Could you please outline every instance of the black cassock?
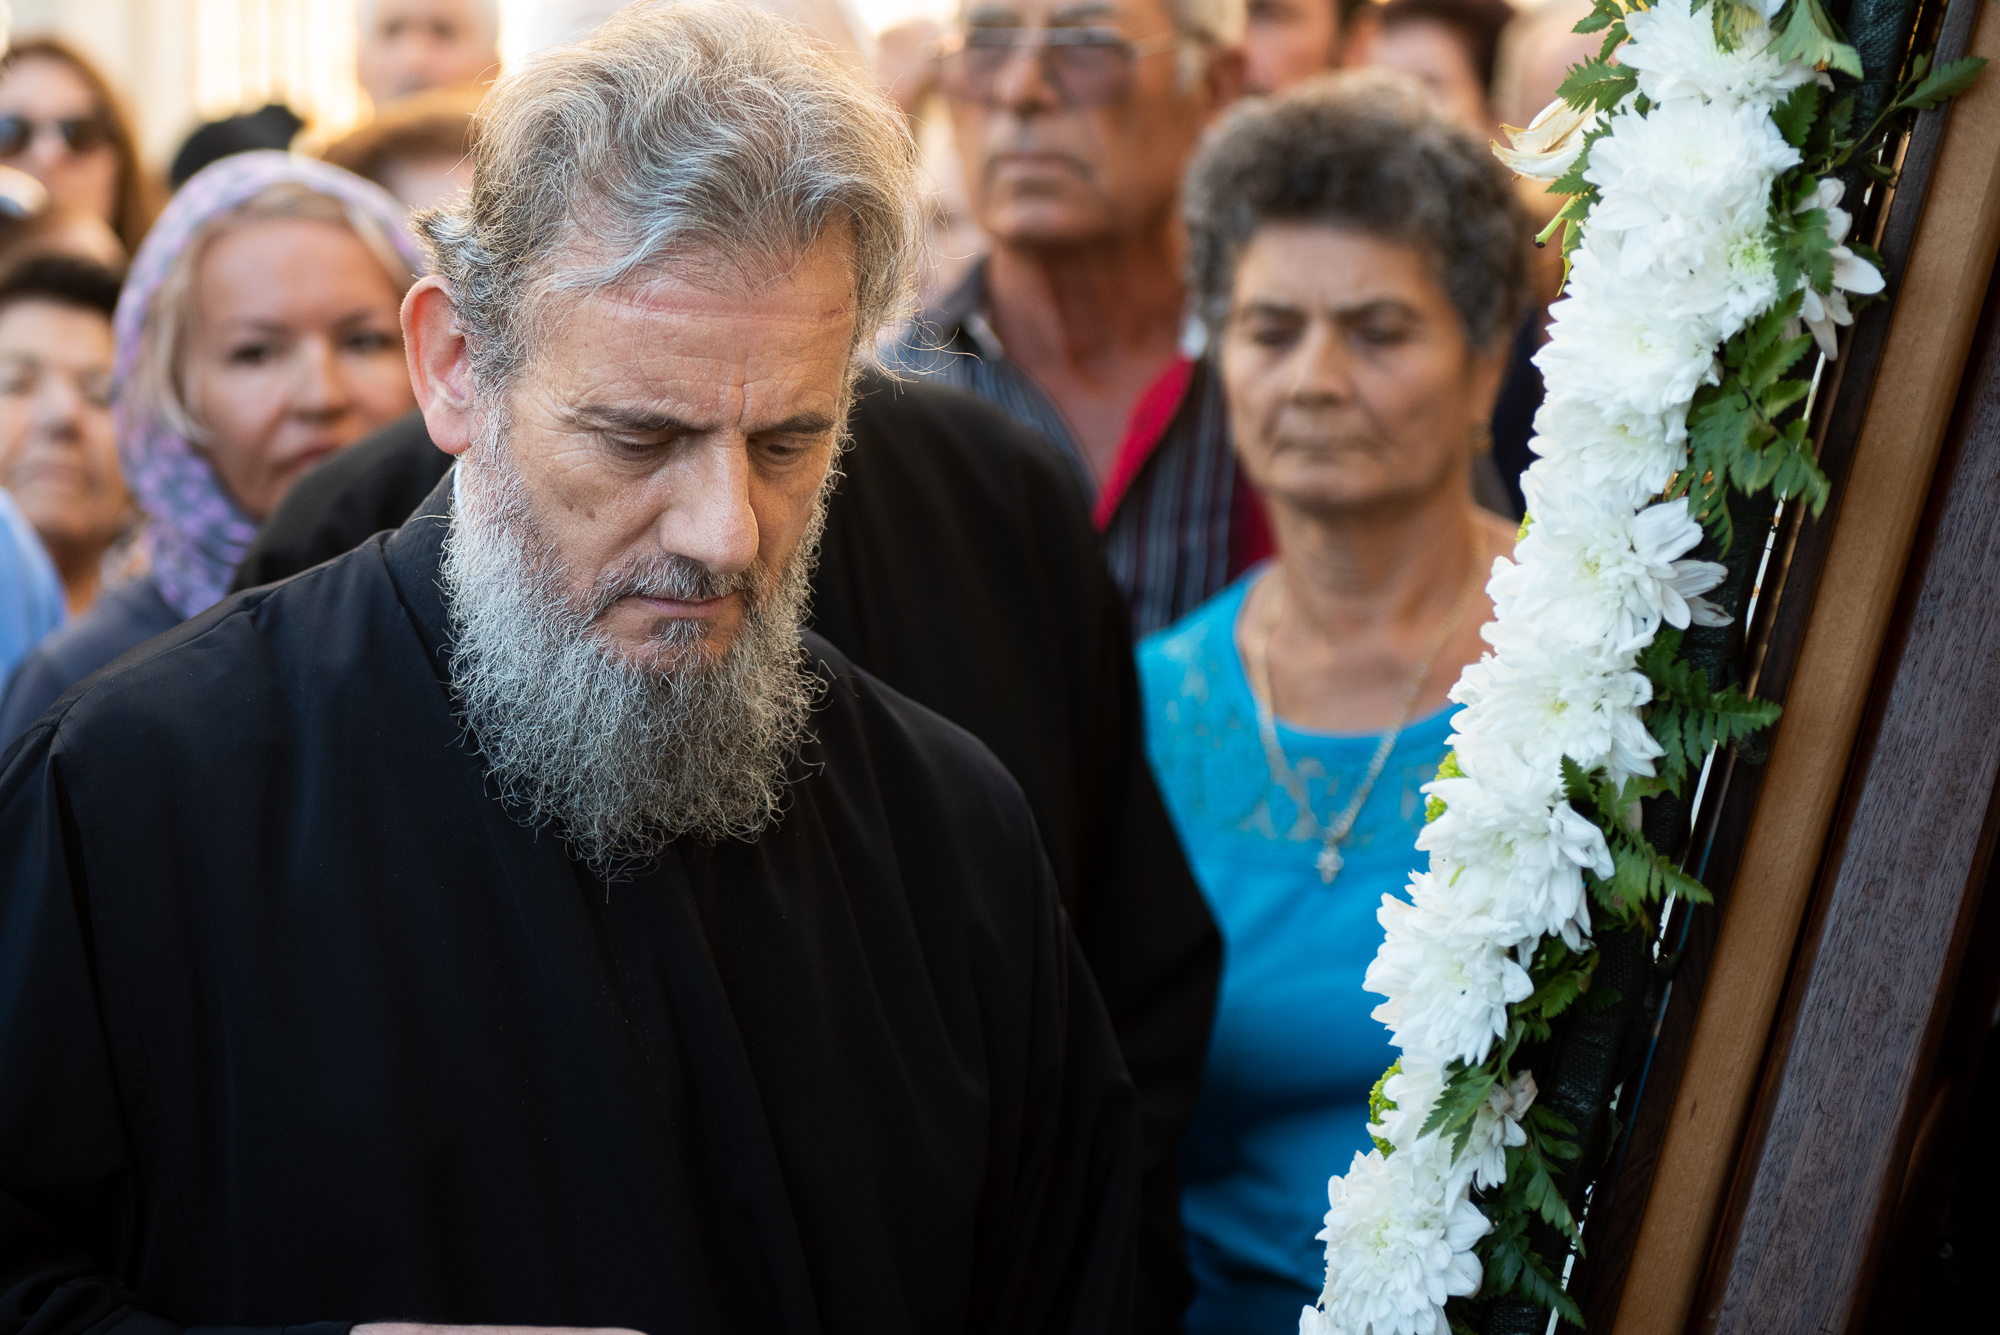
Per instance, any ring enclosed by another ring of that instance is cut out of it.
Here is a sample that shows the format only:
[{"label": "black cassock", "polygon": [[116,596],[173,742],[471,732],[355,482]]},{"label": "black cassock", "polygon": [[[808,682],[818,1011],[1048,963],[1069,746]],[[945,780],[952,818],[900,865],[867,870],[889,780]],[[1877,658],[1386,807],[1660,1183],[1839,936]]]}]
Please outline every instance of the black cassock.
[{"label": "black cassock", "polygon": [[983,746],[807,638],[829,684],[780,824],[754,843],[680,841],[654,870],[607,885],[492,799],[441,681],[443,487],[416,520],[308,576],[229,600],[89,681],[25,734],[0,766],[0,1332],[171,1335],[173,1326],[278,1326],[371,1320],[625,1326],[648,1332],[1098,1331],[1116,1326],[1126,1302],[1139,1164],[1136,1102],[1019,789]]},{"label": "black cassock", "polygon": [[[1147,1335],[1176,1331],[1193,1287],[1182,1258],[1176,1154],[1198,1088],[1220,963],[1219,941],[1147,766],[1127,615],[1100,558],[1087,508],[1054,448],[986,401],[961,391],[865,373],[858,384],[844,473],[829,501],[825,538],[813,583],[813,626],[856,664],[984,740],[1022,784],[1081,945],[1107,1003],[1142,1104],[1146,1164],[1135,1329]],[[337,555],[408,517],[450,465],[415,413],[330,459],[299,482],[260,532],[238,575],[239,588],[273,582]]]}]

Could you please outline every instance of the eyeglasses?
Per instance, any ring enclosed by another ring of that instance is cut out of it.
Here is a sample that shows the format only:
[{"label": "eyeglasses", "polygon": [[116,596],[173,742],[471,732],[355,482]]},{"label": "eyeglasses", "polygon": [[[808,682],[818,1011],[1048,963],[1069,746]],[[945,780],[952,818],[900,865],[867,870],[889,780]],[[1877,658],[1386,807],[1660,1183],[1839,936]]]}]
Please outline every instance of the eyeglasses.
[{"label": "eyeglasses", "polygon": [[946,39],[939,47],[940,83],[946,95],[954,100],[992,105],[996,100],[996,88],[1000,74],[1022,55],[1034,60],[1065,106],[1103,106],[1121,101],[1129,94],[1137,61],[1173,49],[1180,39],[1170,34],[1132,42],[1114,30],[1098,28],[975,27]]},{"label": "eyeglasses", "polygon": [[26,152],[40,134],[52,131],[60,137],[70,152],[80,155],[92,152],[110,143],[110,128],[102,116],[92,116],[38,119],[15,114],[0,116],[0,158],[12,158]]}]

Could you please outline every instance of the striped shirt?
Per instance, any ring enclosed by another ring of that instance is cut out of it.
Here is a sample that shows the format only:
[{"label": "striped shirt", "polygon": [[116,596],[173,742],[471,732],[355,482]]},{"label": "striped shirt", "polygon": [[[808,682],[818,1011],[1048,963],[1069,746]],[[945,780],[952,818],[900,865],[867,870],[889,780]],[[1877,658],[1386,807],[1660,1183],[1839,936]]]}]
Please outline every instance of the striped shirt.
[{"label": "striped shirt", "polygon": [[1019,365],[1007,357],[986,317],[985,266],[983,260],[952,293],[917,318],[885,353],[884,361],[904,374],[957,386],[983,397],[1050,440],[1066,460],[1095,517],[1107,566],[1128,604],[1135,639],[1169,626],[1226,588],[1237,575],[1270,553],[1270,539],[1261,501],[1240,474],[1232,446],[1221,382],[1208,359],[1179,358],[1139,397],[1112,469],[1101,489],[1061,411]]}]

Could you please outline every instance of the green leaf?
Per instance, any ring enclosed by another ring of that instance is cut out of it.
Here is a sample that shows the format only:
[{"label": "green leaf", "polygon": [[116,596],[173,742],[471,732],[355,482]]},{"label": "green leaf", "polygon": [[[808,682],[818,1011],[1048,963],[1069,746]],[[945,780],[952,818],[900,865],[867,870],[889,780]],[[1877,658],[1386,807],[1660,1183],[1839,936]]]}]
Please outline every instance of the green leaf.
[{"label": "green leaf", "polygon": [[1564,1320],[1582,1326],[1582,1315],[1539,1256],[1527,1245],[1520,1230],[1498,1231],[1488,1236],[1492,1246],[1486,1250],[1489,1283],[1481,1288],[1482,1296],[1499,1297],[1514,1294],[1555,1312]]},{"label": "green leaf", "polygon": [[1519,1183],[1522,1203],[1549,1224],[1563,1232],[1574,1246],[1581,1247],[1581,1231],[1537,1144],[1532,1140],[1520,1148],[1519,1156],[1508,1166],[1508,1185]]},{"label": "green leaf", "polygon": [[1570,756],[1563,755],[1560,764],[1565,798],[1572,807],[1582,812],[1590,810],[1595,804],[1596,789],[1589,776]]},{"label": "green leaf", "polygon": [[1735,0],[1713,0],[1713,30],[1718,46],[1725,51],[1735,51],[1749,33],[1762,26],[1764,19],[1762,10]]},{"label": "green leaf", "polygon": [[1572,31],[1579,34],[1586,34],[1601,31],[1624,19],[1626,10],[1615,0],[1593,0],[1592,12],[1576,24]]},{"label": "green leaf", "polygon": [[1608,64],[1603,58],[1592,58],[1571,68],[1558,91],[1560,96],[1573,107],[1611,110],[1638,86],[1636,71]]},{"label": "green leaf", "polygon": [[1820,89],[1809,83],[1794,90],[1772,110],[1772,118],[1787,142],[1795,148],[1802,148],[1808,141],[1812,129],[1818,118]]},{"label": "green leaf", "polygon": [[1840,31],[1818,0],[1789,0],[1772,24],[1778,35],[1767,49],[1770,55],[1779,60],[1798,60],[1816,69],[1837,69],[1857,79],[1865,77],[1857,51],[1843,40]]},{"label": "green leaf", "polygon": [[1776,221],[1770,233],[1779,290],[1789,292],[1803,279],[1818,292],[1831,291],[1834,265],[1832,252],[1836,244],[1829,230],[1829,219],[1824,209],[1817,207]]},{"label": "green leaf", "polygon": [[[1897,101],[1900,109],[1927,111],[1967,90],[1981,73],[1988,61],[1980,57],[1967,57],[1942,64],[1919,81]],[[1922,64],[1913,69],[1913,80],[1923,75]]]},{"label": "green leaf", "polygon": [[1518,1013],[1531,1015],[1539,1019],[1553,1019],[1568,1009],[1590,986],[1591,974],[1587,969],[1564,970],[1541,982],[1534,992],[1518,1004]]},{"label": "green leaf", "polygon": [[1486,1100],[1498,1077],[1500,1063],[1490,1060],[1475,1067],[1458,1066],[1449,1073],[1444,1090],[1420,1130],[1420,1136],[1438,1132],[1443,1135],[1456,1135],[1461,1145],[1470,1132],[1473,1117]]},{"label": "green leaf", "polygon": [[1597,59],[1608,61],[1617,48],[1625,42],[1629,35],[1625,22],[1621,19],[1605,31],[1605,35],[1601,42]]},{"label": "green leaf", "polygon": [[1630,831],[1614,832],[1609,841],[1615,869],[1608,881],[1587,874],[1594,900],[1606,911],[1632,926],[1647,925],[1645,911],[1670,895],[1697,903],[1710,903],[1712,897],[1699,880],[1675,867],[1642,836]]},{"label": "green leaf", "polygon": [[1762,402],[1783,375],[1793,367],[1815,344],[1810,334],[1801,334],[1795,337],[1770,339],[1747,353],[1738,372],[1747,394],[1758,399],[1768,415],[1768,404]]}]

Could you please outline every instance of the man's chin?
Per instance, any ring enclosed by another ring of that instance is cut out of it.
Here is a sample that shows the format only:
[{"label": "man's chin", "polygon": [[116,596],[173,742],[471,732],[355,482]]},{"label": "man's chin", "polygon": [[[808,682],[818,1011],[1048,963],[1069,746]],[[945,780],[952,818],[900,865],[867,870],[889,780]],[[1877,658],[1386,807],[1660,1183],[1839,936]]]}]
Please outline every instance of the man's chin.
[{"label": "man's chin", "polygon": [[629,669],[655,676],[679,675],[710,670],[719,665],[728,652],[731,641],[721,641],[713,634],[698,641],[686,639],[679,623],[667,622],[654,634],[633,638],[625,636],[598,636],[598,643],[606,658]]}]

